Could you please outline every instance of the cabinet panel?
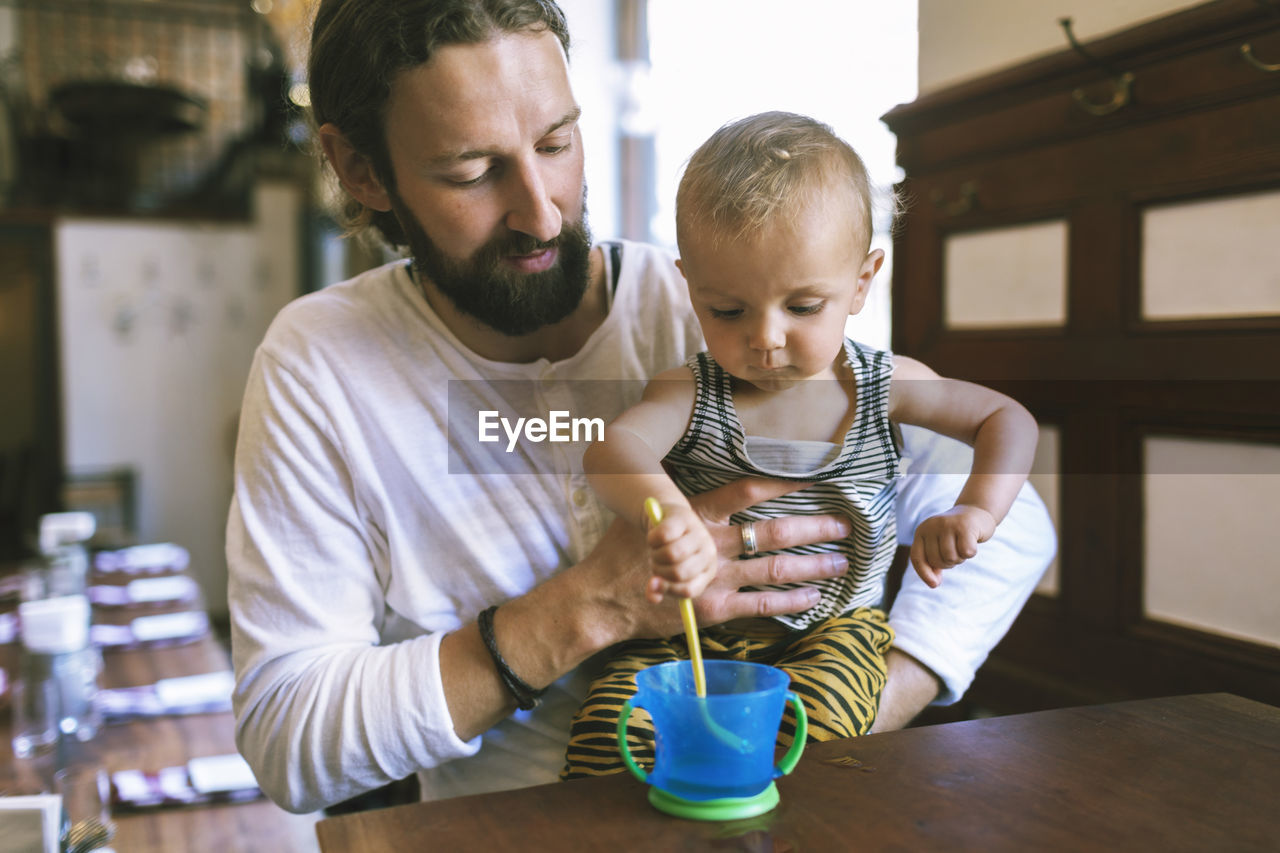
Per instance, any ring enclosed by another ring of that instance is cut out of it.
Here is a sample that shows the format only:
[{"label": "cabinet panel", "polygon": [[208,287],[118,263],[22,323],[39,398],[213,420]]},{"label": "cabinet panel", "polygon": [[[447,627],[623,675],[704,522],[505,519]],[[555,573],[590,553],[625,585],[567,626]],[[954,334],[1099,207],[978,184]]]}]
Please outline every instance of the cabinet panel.
[{"label": "cabinet panel", "polygon": [[[1220,689],[1280,705],[1279,596],[1236,565],[1246,560],[1273,576],[1274,481],[1265,479],[1183,482],[1160,472],[1170,450],[1252,447],[1255,472],[1280,451],[1280,252],[1275,224],[1280,216],[1280,75],[1249,64],[1241,46],[1269,62],[1280,61],[1280,7],[1251,0],[1217,0],[1086,45],[1089,54],[1133,75],[1132,100],[1109,114],[1091,115],[1078,105],[1075,90],[1100,103],[1108,92],[1101,67],[1070,50],[924,97],[884,116],[897,136],[908,206],[895,242],[893,348],[954,376],[990,384],[1022,401],[1042,423],[1056,462],[1052,487],[1045,484],[1047,465],[1039,463],[1035,483],[1055,504],[1060,544],[1056,574],[1049,577],[974,682],[975,701],[997,711]],[[1030,311],[1015,302],[978,304],[976,266],[990,262],[989,235],[1037,234],[1048,222],[1061,223],[1062,240],[1006,242],[999,287],[1011,292],[1062,278],[1065,294]],[[1196,504],[1196,493],[1220,495],[1212,509]],[[1174,445],[1149,443],[1151,436],[1178,436]]]},{"label": "cabinet panel", "polygon": [[1064,220],[954,234],[946,238],[944,245],[944,324],[951,329],[976,329],[1000,327],[1062,326],[1066,319],[1068,225]]},{"label": "cabinet panel", "polygon": [[[1149,207],[1143,214],[1142,229],[1141,316],[1143,320],[1192,320],[1223,317],[1280,316],[1280,191]],[[1202,234],[1212,231],[1217,237],[1211,246],[1202,240]]]},{"label": "cabinet panel", "polygon": [[[1276,74],[1275,94],[1072,141],[1056,141],[1018,153],[936,170],[909,173],[900,191],[910,200],[910,211],[894,249],[894,346],[930,361],[931,349],[980,325],[1011,325],[951,322],[952,293],[945,301],[941,288],[954,269],[947,248],[958,235],[1064,219],[1068,227],[1066,321],[1072,332],[1092,339],[1142,325],[1142,292],[1137,284],[1143,266],[1143,212],[1159,207],[1193,203],[1230,194],[1247,195],[1280,188],[1280,76]],[[1253,302],[1268,299],[1275,286],[1274,270],[1260,264]],[[1250,240],[1251,236],[1232,235],[1220,220],[1209,231],[1225,239]],[[1280,315],[1269,314],[1251,324],[1280,329]],[[1048,253],[1041,264],[1045,275],[1063,265]],[[1080,353],[1070,364],[1088,364],[1100,350]],[[1262,248],[1233,253],[1238,260],[1255,259]],[[1257,228],[1265,232],[1275,217],[1259,218]],[[1219,262],[1214,276],[1223,275],[1222,257]]]},{"label": "cabinet panel", "polygon": [[1144,440],[1144,612],[1147,617],[1280,648],[1280,595],[1276,594],[1273,531],[1280,500],[1280,446],[1246,442],[1153,436]]}]

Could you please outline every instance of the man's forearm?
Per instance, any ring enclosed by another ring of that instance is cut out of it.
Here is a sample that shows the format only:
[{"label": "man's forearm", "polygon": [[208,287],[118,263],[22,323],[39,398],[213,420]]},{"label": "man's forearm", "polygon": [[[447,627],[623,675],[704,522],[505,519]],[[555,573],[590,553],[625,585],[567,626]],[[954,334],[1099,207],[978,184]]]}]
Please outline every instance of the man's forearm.
[{"label": "man's forearm", "polygon": [[937,697],[940,689],[940,681],[932,672],[914,658],[897,649],[891,649],[886,656],[887,680],[881,698],[878,714],[870,730],[873,733],[903,728]]},{"label": "man's forearm", "polygon": [[[494,616],[495,642],[510,669],[534,689],[545,687],[591,654],[623,637],[609,633],[619,620],[605,619],[594,596],[581,594],[589,585],[579,579],[591,570],[584,563],[566,569],[524,595],[505,602]],[[444,637],[440,650],[440,663],[444,692],[457,737],[466,741],[490,728],[515,709],[514,699],[501,680],[474,622]],[[639,578],[634,586],[643,588]]]}]

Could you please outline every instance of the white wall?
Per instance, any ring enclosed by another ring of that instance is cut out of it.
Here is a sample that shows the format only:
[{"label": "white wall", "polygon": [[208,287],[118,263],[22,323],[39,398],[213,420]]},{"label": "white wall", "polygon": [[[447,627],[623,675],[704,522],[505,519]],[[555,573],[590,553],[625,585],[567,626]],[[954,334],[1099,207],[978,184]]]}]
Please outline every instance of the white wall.
[{"label": "white wall", "polygon": [[214,224],[68,218],[55,225],[66,468],[73,474],[122,467],[134,469],[137,534],[140,542],[172,541],[191,552],[191,568],[212,614],[226,613],[225,521],[231,494],[233,450],[240,403],[252,356],[273,316],[299,290],[298,192],[284,183],[259,189],[254,224]]},{"label": "white wall", "polygon": [[919,0],[919,87],[923,94],[1069,47],[1058,20],[1070,16],[1074,34],[1082,43],[1204,2],[1199,0],[1057,0],[1053,4],[1037,0]]}]

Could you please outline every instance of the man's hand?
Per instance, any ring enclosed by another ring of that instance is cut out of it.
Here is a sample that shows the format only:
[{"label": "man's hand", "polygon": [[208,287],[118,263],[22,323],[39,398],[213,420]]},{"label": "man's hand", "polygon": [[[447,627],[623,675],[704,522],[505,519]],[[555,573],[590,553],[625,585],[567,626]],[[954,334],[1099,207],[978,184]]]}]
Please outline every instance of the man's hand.
[{"label": "man's hand", "polygon": [[[803,611],[817,603],[819,593],[811,588],[743,592],[742,587],[804,582],[839,576],[848,570],[847,561],[838,553],[815,555],[779,555],[742,559],[740,527],[727,521],[733,514],[761,502],[803,488],[808,484],[761,479],[743,479],[689,499],[716,545],[718,566],[715,576],[695,602],[699,625],[711,625],[745,617],[764,617]],[[571,575],[586,600],[581,606],[589,613],[595,650],[625,639],[663,637],[680,633],[683,628],[674,595],[656,606],[647,599],[651,577],[643,534],[630,525],[616,520],[593,552]],[[851,521],[836,516],[794,516],[755,522],[758,550],[768,551],[839,540],[851,534]]]},{"label": "man's hand", "polygon": [[942,582],[941,571],[955,566],[977,554],[977,545],[990,539],[996,528],[995,518],[984,509],[970,505],[958,504],[946,512],[927,518],[917,527],[910,554],[912,563],[921,579],[931,588],[935,588]]},{"label": "man's hand", "polygon": [[[691,498],[691,504],[703,519],[717,546],[721,564],[714,580],[695,602],[700,624],[715,624],[743,617],[767,617],[807,610],[819,602],[819,591],[811,586],[783,591],[739,591],[744,587],[804,582],[840,576],[848,570],[847,560],[837,552],[818,555],[779,554],[744,559],[740,525],[728,522],[731,516],[752,506],[804,488],[810,484],[764,479],[746,478]],[[771,552],[803,545],[839,541],[852,533],[851,520],[836,516],[789,516],[754,522],[757,551]]]}]

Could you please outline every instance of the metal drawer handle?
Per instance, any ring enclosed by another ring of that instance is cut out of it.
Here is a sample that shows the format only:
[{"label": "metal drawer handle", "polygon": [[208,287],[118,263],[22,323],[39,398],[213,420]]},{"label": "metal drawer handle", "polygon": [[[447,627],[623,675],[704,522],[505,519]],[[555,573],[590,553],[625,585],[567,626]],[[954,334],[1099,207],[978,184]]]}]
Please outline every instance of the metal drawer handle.
[{"label": "metal drawer handle", "polygon": [[1252,51],[1252,47],[1250,43],[1246,43],[1240,46],[1240,52],[1246,62],[1255,68],[1263,72],[1270,73],[1280,72],[1280,63],[1266,63],[1255,57]]},{"label": "metal drawer handle", "polygon": [[1131,99],[1131,88],[1134,78],[1132,73],[1126,72],[1111,80],[1114,91],[1111,100],[1101,103],[1096,103],[1089,100],[1082,88],[1073,89],[1072,96],[1076,103],[1092,115],[1101,116],[1112,113],[1127,105]]},{"label": "metal drawer handle", "polygon": [[1089,100],[1082,87],[1072,91],[1072,97],[1079,106],[1092,115],[1101,116],[1112,113],[1129,104],[1131,100],[1134,75],[1130,72],[1119,72],[1108,63],[1096,57],[1077,40],[1072,29],[1072,18],[1064,17],[1058,20],[1072,49],[1087,61],[1106,73],[1110,78],[1113,89],[1113,95],[1109,101],[1098,103]]}]

